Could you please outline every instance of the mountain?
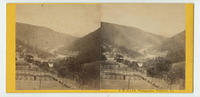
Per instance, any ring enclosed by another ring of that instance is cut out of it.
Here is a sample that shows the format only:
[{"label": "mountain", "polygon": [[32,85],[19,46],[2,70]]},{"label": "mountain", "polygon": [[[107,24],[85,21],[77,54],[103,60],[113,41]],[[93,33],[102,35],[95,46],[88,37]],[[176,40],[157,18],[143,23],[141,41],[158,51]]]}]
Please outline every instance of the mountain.
[{"label": "mountain", "polygon": [[33,25],[17,22],[16,23],[16,39],[20,40],[21,41],[30,46],[35,47],[39,49],[50,51],[51,50],[56,49],[63,46],[63,43],[66,47],[67,46],[73,41],[77,38],[74,37],[63,33],[60,33],[46,27],[39,26]]},{"label": "mountain", "polygon": [[183,31],[174,36],[170,38],[165,40],[161,45],[161,47],[160,45],[162,51],[168,51],[167,58],[173,62],[185,61],[185,31]]},{"label": "mountain", "polygon": [[102,22],[101,25],[101,27],[85,36],[76,40],[69,46],[68,50],[76,51],[80,51],[79,52],[78,58],[79,56],[82,61],[88,61],[86,62],[100,60],[102,57],[104,52],[114,52],[114,48],[117,52],[133,57],[142,56],[142,54],[138,51],[141,49],[146,48],[144,49],[151,47],[155,45],[161,44],[161,43],[165,38],[161,36],[152,34],[152,33],[145,32],[137,28],[121,25],[110,23]]},{"label": "mountain", "polygon": [[104,46],[104,50],[111,51],[111,54],[115,53],[124,55],[125,56],[133,58],[148,56],[148,57],[153,55],[148,55],[151,53],[155,54],[156,46],[161,44],[166,38],[162,36],[146,32],[140,29],[139,28],[122,25],[110,23],[104,22],[101,23],[102,38]]},{"label": "mountain", "polygon": [[98,29],[92,32],[87,35],[83,36],[85,37],[80,38],[73,42],[73,43],[70,47],[69,49],[75,51],[79,51],[79,53],[77,57],[77,61],[80,61],[82,63],[87,63],[99,60],[101,59],[101,42],[102,44],[101,40],[102,42],[101,35],[101,28]]},{"label": "mountain", "polygon": [[153,46],[161,44],[165,37],[164,37],[150,33],[144,31],[140,29],[135,27],[132,27],[116,24],[111,23],[103,22],[101,24],[102,34],[102,39],[110,43],[127,48],[134,50],[137,50],[142,48],[146,48],[153,47]]}]

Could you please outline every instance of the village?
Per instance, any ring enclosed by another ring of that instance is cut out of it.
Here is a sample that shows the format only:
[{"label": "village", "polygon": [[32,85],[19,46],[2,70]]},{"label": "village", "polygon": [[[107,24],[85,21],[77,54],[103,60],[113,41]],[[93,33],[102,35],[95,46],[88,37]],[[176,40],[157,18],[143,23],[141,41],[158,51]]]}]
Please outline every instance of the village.
[{"label": "village", "polygon": [[[121,53],[123,52],[119,49],[112,47],[112,49],[108,52],[104,52],[103,54],[106,58],[106,59],[101,65],[101,88],[104,89],[168,89],[172,87],[172,86],[167,83],[164,78],[155,78],[150,75],[155,66],[151,65],[148,60],[152,59],[156,61],[162,59],[163,55],[164,56],[166,55],[164,54],[151,55],[151,58],[144,58],[145,57],[137,58],[132,58],[127,54]],[[160,57],[155,57],[158,55],[160,55]],[[153,69],[148,69],[151,67]]]},{"label": "village", "polygon": [[[52,58],[41,58],[37,57],[37,54],[29,53],[26,52],[26,49],[24,49],[24,52],[16,52],[16,88],[20,90],[29,89],[33,90],[50,89],[48,88],[55,89],[74,89],[78,88],[78,84],[76,81],[68,79],[58,76],[57,72],[54,70],[55,62],[58,59]],[[67,57],[64,59],[68,59],[71,57],[67,58]],[[61,56],[57,57],[60,58],[60,57]]]}]

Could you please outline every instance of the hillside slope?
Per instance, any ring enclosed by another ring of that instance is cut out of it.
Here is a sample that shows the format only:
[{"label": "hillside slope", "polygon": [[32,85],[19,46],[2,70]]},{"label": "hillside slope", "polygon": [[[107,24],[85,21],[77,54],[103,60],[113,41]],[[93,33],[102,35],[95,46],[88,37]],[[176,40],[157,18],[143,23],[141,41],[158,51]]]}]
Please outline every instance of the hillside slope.
[{"label": "hillside slope", "polygon": [[161,46],[160,45],[162,51],[168,51],[167,58],[173,62],[185,61],[185,31],[183,31],[174,36],[164,41]]},{"label": "hillside slope", "polygon": [[143,48],[147,48],[152,47],[155,45],[161,44],[162,42],[165,38],[161,36],[146,32],[140,29],[133,27],[126,26],[122,25],[109,23],[105,22],[102,22],[101,24],[102,34],[102,38],[107,41],[116,45],[135,50]]},{"label": "hillside slope", "polygon": [[21,41],[17,39],[16,40],[16,56],[18,57],[22,56],[21,57],[25,55],[26,54],[30,54],[36,57],[41,58],[47,58],[54,57],[54,55],[52,55],[52,54],[37,48],[31,47],[33,46],[28,45]]},{"label": "hillside slope", "polygon": [[51,29],[45,27],[33,25],[22,23],[17,22],[16,25],[16,39],[17,39],[33,47],[35,47],[41,49],[50,51],[50,50],[63,46],[63,43],[66,46],[70,44],[70,43],[76,39],[75,37],[65,34],[57,32]]},{"label": "hillside slope", "polygon": [[69,49],[75,51],[79,51],[79,53],[77,57],[80,62],[82,63],[86,63],[96,61],[101,59],[101,42],[102,44],[101,40],[102,42],[101,35],[101,30],[100,28],[98,29],[93,32],[89,33],[90,34],[83,36],[85,37],[80,38],[73,42],[73,43],[70,47]]}]

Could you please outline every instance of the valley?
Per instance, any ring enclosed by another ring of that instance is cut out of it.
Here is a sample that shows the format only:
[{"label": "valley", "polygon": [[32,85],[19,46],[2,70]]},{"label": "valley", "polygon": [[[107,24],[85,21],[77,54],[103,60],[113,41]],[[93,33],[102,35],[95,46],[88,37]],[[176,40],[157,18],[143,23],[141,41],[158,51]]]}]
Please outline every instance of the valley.
[{"label": "valley", "polygon": [[101,22],[101,27],[90,33],[82,37],[76,37],[54,31],[48,28],[44,27],[21,23],[16,23],[16,88],[20,90],[28,90],[65,89],[84,89],[88,90],[109,89],[159,89],[157,90],[166,89],[184,89],[185,71],[185,44],[184,31],[170,38],[157,35],[144,31],[138,28],[105,22]]}]

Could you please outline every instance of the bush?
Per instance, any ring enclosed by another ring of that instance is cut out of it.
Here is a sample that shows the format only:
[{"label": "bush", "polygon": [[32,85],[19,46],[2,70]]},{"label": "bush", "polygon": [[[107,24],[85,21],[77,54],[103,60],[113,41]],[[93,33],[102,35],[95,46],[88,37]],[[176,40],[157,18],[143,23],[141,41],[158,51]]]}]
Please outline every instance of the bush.
[{"label": "bush", "polygon": [[169,71],[168,76],[167,76],[170,83],[171,84],[173,84],[176,80],[181,79],[185,80],[185,62],[181,62],[173,64],[172,69]]},{"label": "bush", "polygon": [[158,58],[154,58],[153,60],[148,61],[148,63],[145,63],[146,65],[149,64],[150,66],[151,67],[147,68],[147,75],[154,77],[163,77],[163,76],[167,71],[168,73],[171,68],[171,62],[170,61],[166,59],[161,57],[156,57]]}]

